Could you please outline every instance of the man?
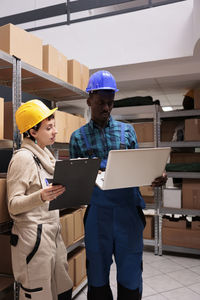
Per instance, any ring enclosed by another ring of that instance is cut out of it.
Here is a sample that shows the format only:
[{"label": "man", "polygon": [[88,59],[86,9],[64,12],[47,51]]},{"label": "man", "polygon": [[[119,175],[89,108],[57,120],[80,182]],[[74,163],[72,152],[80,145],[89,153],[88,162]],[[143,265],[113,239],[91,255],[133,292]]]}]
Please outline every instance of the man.
[{"label": "man", "polygon": [[[133,188],[119,189],[103,191],[95,186],[90,203],[85,214],[85,236],[86,252],[87,258],[86,262],[88,281],[88,300],[112,300],[113,298],[109,283],[109,273],[113,255],[115,259],[117,271],[118,300],[140,300],[142,296],[142,262],[143,240],[143,231],[145,224],[145,218],[142,210],[145,206],[144,202],[137,187]],[[70,144],[70,154],[71,158],[84,157],[98,157],[102,159],[101,164],[101,169],[105,169],[109,151],[113,149],[133,149],[138,147],[136,135],[134,129],[131,125],[116,121],[110,115],[113,107],[115,92],[118,91],[114,77],[107,71],[98,71],[91,76],[86,90],[89,94],[87,103],[91,110],[91,119],[89,123],[74,132],[71,137]],[[164,176],[155,180],[153,185],[161,185],[167,180]]]}]

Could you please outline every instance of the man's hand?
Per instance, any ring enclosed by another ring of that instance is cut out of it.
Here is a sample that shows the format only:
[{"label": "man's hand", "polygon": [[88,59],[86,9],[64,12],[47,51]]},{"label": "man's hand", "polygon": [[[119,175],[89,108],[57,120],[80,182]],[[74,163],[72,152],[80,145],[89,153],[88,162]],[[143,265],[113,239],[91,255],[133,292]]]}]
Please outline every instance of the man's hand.
[{"label": "man's hand", "polygon": [[163,173],[163,175],[155,179],[152,183],[152,187],[158,187],[162,186],[166,183],[168,178],[167,179],[167,174],[165,173]]}]

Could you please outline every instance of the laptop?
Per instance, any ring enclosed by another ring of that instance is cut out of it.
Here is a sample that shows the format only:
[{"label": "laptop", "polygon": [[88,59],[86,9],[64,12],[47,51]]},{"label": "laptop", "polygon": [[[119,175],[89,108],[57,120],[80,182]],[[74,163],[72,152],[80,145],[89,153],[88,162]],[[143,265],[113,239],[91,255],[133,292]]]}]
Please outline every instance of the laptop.
[{"label": "laptop", "polygon": [[54,175],[53,180],[47,180],[55,185],[60,184],[66,187],[66,191],[61,195],[54,200],[49,203],[49,210],[70,208],[74,208],[89,204],[93,189],[95,185],[95,182],[100,165],[100,159],[96,158],[92,159],[84,158],[75,159],[56,161]]},{"label": "laptop", "polygon": [[112,150],[109,152],[106,170],[97,176],[96,182],[97,186],[103,190],[123,188],[151,185],[155,178],[161,176],[163,174],[171,149],[170,147],[162,147],[158,148],[145,148],[139,149],[117,150]]}]

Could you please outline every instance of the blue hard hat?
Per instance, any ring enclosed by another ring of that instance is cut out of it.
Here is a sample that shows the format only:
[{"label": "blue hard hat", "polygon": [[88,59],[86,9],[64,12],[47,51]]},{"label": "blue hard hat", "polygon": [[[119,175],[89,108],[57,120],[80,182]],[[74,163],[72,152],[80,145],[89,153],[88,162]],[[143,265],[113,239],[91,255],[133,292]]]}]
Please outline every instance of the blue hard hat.
[{"label": "blue hard hat", "polygon": [[119,91],[117,88],[115,79],[113,75],[109,72],[105,70],[101,70],[103,71],[98,71],[91,75],[90,79],[89,80],[88,85],[86,89],[86,92],[89,92],[97,90],[112,90],[115,92]]}]

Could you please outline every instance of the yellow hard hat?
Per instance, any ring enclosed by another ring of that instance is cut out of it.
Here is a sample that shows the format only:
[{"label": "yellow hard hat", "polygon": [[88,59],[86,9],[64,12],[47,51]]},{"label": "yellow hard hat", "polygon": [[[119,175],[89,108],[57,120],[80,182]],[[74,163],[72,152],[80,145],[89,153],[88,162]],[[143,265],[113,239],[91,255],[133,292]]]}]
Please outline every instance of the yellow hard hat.
[{"label": "yellow hard hat", "polygon": [[50,110],[42,101],[35,99],[27,102],[21,105],[17,110],[15,114],[15,117],[18,128],[21,134],[25,132],[33,127],[54,113],[57,108],[55,108]]}]

